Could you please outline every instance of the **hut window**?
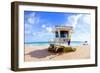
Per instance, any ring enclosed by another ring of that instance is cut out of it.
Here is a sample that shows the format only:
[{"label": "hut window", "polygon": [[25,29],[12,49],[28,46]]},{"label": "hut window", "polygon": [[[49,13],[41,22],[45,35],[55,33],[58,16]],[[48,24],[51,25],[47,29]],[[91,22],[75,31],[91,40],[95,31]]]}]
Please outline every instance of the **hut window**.
[{"label": "hut window", "polygon": [[55,35],[57,37],[59,37],[58,32],[56,30]]},{"label": "hut window", "polygon": [[60,37],[62,38],[66,38],[67,36],[67,32],[63,31],[60,31]]}]

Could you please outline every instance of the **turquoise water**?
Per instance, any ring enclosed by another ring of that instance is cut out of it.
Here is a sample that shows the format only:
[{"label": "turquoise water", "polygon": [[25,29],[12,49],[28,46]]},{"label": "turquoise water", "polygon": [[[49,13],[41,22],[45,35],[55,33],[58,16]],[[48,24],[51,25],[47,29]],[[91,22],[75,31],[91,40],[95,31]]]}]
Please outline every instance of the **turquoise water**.
[{"label": "turquoise water", "polygon": [[[25,43],[25,45],[29,45],[38,46],[43,46],[48,45],[48,47],[50,43],[48,42],[27,42],[29,43]],[[72,46],[77,46],[82,44],[84,42],[78,41],[73,41],[69,44]],[[68,43],[63,43],[66,44]]]}]

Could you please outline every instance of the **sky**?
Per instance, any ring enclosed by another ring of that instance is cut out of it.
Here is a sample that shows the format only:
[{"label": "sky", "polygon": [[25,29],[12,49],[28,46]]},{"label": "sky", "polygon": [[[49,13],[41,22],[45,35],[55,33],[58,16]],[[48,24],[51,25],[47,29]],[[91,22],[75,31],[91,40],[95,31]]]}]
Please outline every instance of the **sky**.
[{"label": "sky", "polygon": [[53,30],[55,26],[73,26],[74,33],[72,35],[71,40],[74,41],[86,41],[90,42],[91,30],[90,31],[91,23],[91,16],[90,14],[80,13],[69,13],[65,12],[67,13],[62,12],[64,13],[58,12],[45,12],[29,11],[24,11],[24,36],[26,44],[28,42],[46,42],[54,38],[55,36],[52,32],[52,28]]}]

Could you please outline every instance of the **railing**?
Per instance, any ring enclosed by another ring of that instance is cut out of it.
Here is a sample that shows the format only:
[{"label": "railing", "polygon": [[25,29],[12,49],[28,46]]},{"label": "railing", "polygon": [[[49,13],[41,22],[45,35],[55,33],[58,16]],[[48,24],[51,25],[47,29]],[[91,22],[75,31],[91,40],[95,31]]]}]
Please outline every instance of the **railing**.
[{"label": "railing", "polygon": [[49,40],[49,43],[52,44],[58,45],[65,44],[67,45],[68,39],[64,38],[54,38],[53,40]]}]

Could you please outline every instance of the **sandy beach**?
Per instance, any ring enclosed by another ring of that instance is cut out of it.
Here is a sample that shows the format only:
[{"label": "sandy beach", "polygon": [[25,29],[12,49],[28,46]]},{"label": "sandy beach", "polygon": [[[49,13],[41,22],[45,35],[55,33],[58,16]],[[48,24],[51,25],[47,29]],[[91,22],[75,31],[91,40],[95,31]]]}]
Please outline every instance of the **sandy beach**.
[{"label": "sandy beach", "polygon": [[33,45],[29,46],[25,45],[25,59],[24,57],[25,61],[25,62],[34,61],[41,61],[54,60],[64,60],[77,59],[89,59],[90,57],[90,45],[86,45],[74,46],[76,49],[76,51],[74,52],[70,52],[58,54],[54,53],[48,52],[48,49],[46,49],[50,46],[31,46]]}]

